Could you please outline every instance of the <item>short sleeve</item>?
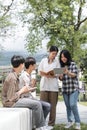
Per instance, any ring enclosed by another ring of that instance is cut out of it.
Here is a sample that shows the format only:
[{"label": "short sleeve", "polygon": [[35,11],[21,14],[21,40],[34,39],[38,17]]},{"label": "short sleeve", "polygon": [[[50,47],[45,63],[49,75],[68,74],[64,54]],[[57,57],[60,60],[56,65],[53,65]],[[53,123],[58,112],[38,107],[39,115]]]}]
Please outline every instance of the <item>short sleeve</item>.
[{"label": "short sleeve", "polygon": [[78,68],[75,62],[74,64],[73,62],[72,67],[72,72],[78,74]]},{"label": "short sleeve", "polygon": [[41,71],[43,71],[44,60],[43,58],[39,64],[38,69],[38,73]]}]

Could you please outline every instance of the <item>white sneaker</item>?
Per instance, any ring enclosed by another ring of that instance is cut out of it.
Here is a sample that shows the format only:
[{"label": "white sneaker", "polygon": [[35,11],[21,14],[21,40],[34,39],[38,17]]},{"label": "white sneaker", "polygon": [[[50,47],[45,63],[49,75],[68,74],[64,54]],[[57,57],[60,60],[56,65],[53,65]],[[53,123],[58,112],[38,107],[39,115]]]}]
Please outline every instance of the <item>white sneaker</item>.
[{"label": "white sneaker", "polygon": [[81,128],[80,123],[76,123],[75,130],[80,130]]},{"label": "white sneaker", "polygon": [[[54,128],[51,126],[43,126],[42,128],[41,126],[39,130],[52,130]],[[37,130],[37,129],[36,128],[36,130]]]},{"label": "white sneaker", "polygon": [[73,127],[74,122],[68,122],[66,126],[64,127],[67,129],[71,127],[72,125]]},{"label": "white sneaker", "polygon": [[43,127],[36,128],[35,130],[49,130],[45,127],[47,126],[43,126]]},{"label": "white sneaker", "polygon": [[40,128],[36,128],[35,130],[40,130]]},{"label": "white sneaker", "polygon": [[47,130],[52,130],[53,128],[53,126],[46,126]]},{"label": "white sneaker", "polygon": [[42,126],[44,127],[40,127],[40,130],[47,130],[46,126]]}]

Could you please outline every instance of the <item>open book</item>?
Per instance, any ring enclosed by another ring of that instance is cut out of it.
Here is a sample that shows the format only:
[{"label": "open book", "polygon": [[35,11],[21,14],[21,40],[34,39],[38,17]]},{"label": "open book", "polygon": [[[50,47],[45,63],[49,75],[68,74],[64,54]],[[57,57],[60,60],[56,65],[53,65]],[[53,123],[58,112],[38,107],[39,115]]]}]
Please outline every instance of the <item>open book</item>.
[{"label": "open book", "polygon": [[63,74],[64,72],[64,68],[54,68],[54,69],[47,72],[43,72],[44,74],[53,76],[57,74]]}]

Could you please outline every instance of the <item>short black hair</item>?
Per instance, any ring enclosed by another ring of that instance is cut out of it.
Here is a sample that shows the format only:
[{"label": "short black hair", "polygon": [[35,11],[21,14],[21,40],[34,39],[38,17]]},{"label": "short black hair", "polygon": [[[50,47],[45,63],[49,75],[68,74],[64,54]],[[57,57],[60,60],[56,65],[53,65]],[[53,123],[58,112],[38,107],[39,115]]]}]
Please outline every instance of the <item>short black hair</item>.
[{"label": "short black hair", "polygon": [[58,52],[58,50],[57,46],[51,46],[49,50],[51,52],[55,51]]},{"label": "short black hair", "polygon": [[[70,66],[72,60],[70,52],[67,50],[65,49],[61,51],[60,54],[59,59],[61,67],[63,67],[67,65]],[[63,63],[62,59],[61,61],[61,57],[62,53],[66,59],[67,57],[67,63]]]},{"label": "short black hair", "polygon": [[28,69],[30,65],[32,65],[36,64],[36,61],[34,57],[27,57],[25,60],[25,68]]},{"label": "short black hair", "polygon": [[19,65],[24,63],[25,62],[25,58],[24,60],[23,56],[17,55],[13,55],[13,57],[11,59],[11,63],[14,68],[19,67]]}]

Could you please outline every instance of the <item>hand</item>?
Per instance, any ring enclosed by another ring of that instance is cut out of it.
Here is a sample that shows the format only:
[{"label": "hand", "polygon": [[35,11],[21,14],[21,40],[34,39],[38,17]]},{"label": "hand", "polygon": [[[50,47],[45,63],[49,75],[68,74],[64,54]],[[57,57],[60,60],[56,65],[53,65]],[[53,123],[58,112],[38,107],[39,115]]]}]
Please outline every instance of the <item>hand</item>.
[{"label": "hand", "polygon": [[63,74],[60,74],[59,76],[59,80],[62,80],[63,78]]},{"label": "hand", "polygon": [[31,87],[35,87],[36,85],[36,79],[32,79],[31,82]]},{"label": "hand", "polygon": [[48,74],[45,76],[48,78],[54,78],[56,76]]},{"label": "hand", "polygon": [[28,86],[25,86],[21,88],[18,93],[20,95],[24,93],[28,93],[29,91],[29,90]]},{"label": "hand", "polygon": [[30,90],[29,91],[33,92],[38,88],[36,87],[32,87],[28,89]]},{"label": "hand", "polygon": [[68,74],[69,72],[69,71],[67,67],[67,65],[64,69],[64,74]]}]

